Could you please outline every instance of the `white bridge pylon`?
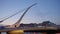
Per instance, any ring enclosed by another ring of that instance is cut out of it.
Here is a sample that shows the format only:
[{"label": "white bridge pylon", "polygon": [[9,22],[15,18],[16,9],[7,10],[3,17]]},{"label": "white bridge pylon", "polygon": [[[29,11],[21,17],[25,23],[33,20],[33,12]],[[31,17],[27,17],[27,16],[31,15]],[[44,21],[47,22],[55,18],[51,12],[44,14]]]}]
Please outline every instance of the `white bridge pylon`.
[{"label": "white bridge pylon", "polygon": [[38,3],[35,3],[33,4],[27,8],[23,14],[21,16],[18,21],[14,24],[16,26],[14,27],[19,27],[20,25],[20,23],[25,15],[29,9],[37,4]]},{"label": "white bridge pylon", "polygon": [[[25,15],[29,9],[37,4],[38,3],[35,3],[33,4],[27,8],[26,8],[25,12],[24,12],[16,23],[12,25],[6,26],[10,28],[11,27],[12,28],[13,26],[13,28],[21,26],[20,25],[20,23]],[[14,16],[20,12],[20,11],[16,13],[3,20],[1,21],[0,22],[0,23]]]}]

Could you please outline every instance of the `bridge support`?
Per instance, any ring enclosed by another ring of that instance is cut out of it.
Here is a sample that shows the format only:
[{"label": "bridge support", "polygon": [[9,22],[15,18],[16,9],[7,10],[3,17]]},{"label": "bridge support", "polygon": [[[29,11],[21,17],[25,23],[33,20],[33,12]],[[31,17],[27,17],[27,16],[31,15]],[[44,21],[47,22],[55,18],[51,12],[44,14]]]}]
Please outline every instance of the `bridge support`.
[{"label": "bridge support", "polygon": [[13,31],[8,31],[7,34],[23,34],[24,33],[23,30],[11,30]]}]

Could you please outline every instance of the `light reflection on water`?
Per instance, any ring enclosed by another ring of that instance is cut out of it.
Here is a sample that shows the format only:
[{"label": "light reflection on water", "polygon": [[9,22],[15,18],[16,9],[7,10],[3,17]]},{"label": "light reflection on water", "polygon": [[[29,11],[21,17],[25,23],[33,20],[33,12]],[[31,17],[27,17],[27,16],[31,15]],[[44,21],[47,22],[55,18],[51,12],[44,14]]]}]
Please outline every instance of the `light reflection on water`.
[{"label": "light reflection on water", "polygon": [[[24,32],[24,34],[33,34],[35,33],[33,32]],[[6,32],[1,32],[1,34],[6,34]],[[35,34],[41,34],[43,33],[37,32]]]},{"label": "light reflection on water", "polygon": [[42,34],[44,33],[36,32],[24,32],[24,34]]}]

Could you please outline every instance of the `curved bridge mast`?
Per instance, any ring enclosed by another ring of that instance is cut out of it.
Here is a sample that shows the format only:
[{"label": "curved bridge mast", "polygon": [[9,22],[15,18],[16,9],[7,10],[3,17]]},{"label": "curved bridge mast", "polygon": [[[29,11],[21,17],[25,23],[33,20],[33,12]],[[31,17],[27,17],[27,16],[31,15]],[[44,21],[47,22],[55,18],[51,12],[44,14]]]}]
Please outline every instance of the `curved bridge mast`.
[{"label": "curved bridge mast", "polygon": [[20,25],[20,23],[22,19],[29,9],[37,4],[38,3],[36,3],[32,5],[27,8],[25,12],[21,15],[20,19],[14,24],[15,27],[19,27]]}]

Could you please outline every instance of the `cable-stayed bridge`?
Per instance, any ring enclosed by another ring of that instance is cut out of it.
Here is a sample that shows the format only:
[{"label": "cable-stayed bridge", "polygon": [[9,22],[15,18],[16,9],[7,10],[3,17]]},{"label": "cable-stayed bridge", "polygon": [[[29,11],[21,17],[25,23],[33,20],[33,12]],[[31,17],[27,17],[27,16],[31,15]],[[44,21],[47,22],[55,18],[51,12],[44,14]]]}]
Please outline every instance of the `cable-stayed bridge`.
[{"label": "cable-stayed bridge", "polygon": [[[46,34],[52,34],[56,32],[60,32],[60,30],[58,28],[54,27],[46,27],[46,26],[38,28],[33,27],[27,28],[23,28],[23,29],[18,26],[20,26],[20,22],[21,22],[23,18],[30,8],[36,5],[36,3],[33,4],[26,9],[24,13],[23,13],[19,19],[15,24],[11,25],[7,26],[9,25],[5,26],[3,26],[3,29],[0,29],[0,32],[5,32],[8,34],[23,34],[24,32],[46,32]],[[15,13],[17,14],[14,14],[11,16],[1,21],[0,20],[1,23],[6,20],[19,13]],[[33,33],[35,34],[37,33]],[[0,33],[0,34],[1,34],[2,33]]]}]

